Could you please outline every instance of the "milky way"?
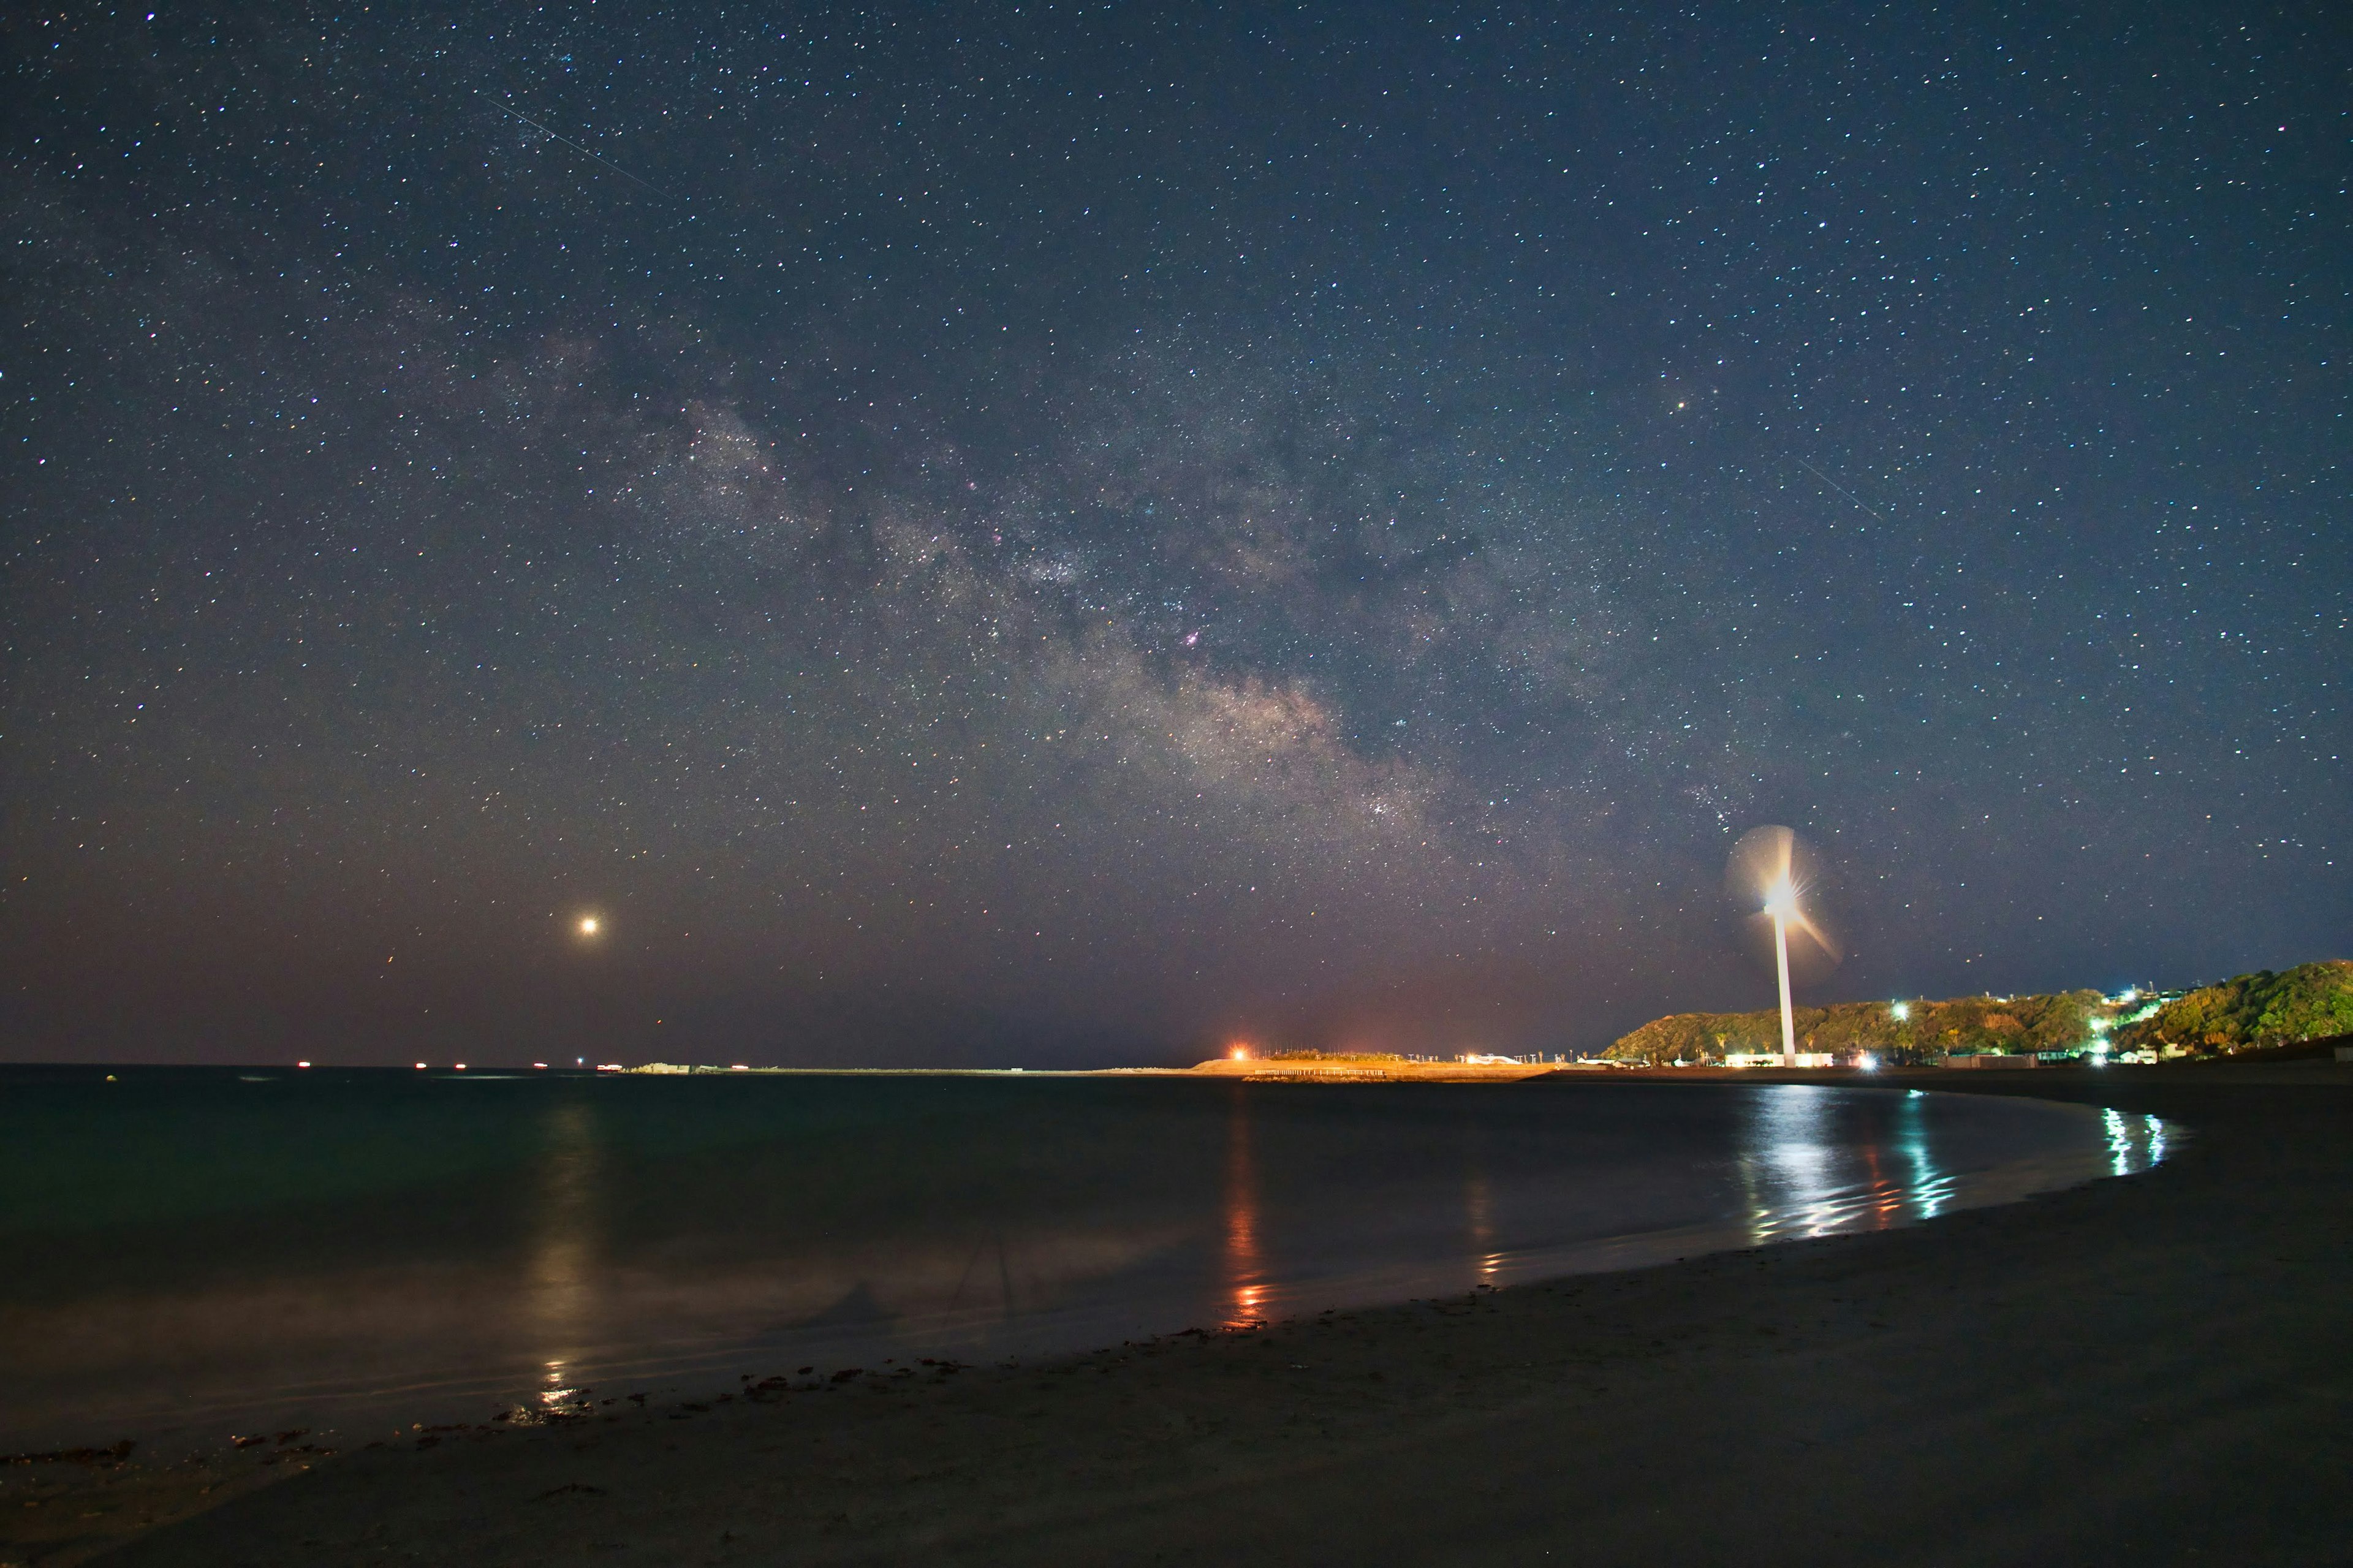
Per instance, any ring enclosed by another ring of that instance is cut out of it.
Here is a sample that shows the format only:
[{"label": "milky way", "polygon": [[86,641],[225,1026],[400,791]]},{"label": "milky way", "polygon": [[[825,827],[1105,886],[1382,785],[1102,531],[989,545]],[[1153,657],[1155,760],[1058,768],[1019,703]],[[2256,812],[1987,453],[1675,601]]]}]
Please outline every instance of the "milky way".
[{"label": "milky way", "polygon": [[604,5],[533,11],[60,12],[10,23],[5,204],[5,1041],[17,1058],[613,1058],[822,1063],[1181,1061],[1226,1039],[1399,1049],[1591,1049],[1654,1013],[1768,1002],[1720,887],[1731,841],[1758,822],[1791,823],[1820,847],[1852,955],[1818,998],[2191,981],[2344,951],[2348,584],[2345,31],[2328,13],[1968,7],[1420,8],[1010,7],[733,11]]}]

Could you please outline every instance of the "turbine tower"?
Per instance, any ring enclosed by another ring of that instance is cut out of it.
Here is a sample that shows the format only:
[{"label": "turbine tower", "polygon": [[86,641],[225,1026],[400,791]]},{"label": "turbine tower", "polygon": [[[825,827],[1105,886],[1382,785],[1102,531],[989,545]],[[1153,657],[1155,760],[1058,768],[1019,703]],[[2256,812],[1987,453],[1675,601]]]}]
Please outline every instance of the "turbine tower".
[{"label": "turbine tower", "polygon": [[1795,889],[1786,876],[1768,888],[1764,910],[1772,918],[1774,928],[1784,1068],[1794,1068],[1797,1065],[1788,954],[1788,926],[1797,910]]},{"label": "turbine tower", "polygon": [[1767,826],[1750,830],[1736,844],[1726,870],[1730,891],[1744,902],[1761,897],[1762,910],[1754,919],[1770,921],[1778,991],[1783,1067],[1795,1068],[1797,1056],[1791,984],[1790,942],[1792,931],[1813,943],[1821,957],[1835,964],[1841,954],[1827,931],[1803,910],[1801,897],[1810,880],[1809,858],[1791,828]]}]

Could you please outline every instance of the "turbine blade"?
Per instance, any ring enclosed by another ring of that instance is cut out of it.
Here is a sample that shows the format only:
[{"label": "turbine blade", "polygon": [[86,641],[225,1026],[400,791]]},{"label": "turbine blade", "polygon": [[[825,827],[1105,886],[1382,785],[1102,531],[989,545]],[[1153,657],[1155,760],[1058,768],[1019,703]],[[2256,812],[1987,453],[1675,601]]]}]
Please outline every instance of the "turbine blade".
[{"label": "turbine blade", "polygon": [[1805,933],[1833,963],[1841,962],[1843,957],[1837,943],[1831,936],[1807,916],[1799,912],[1791,921],[1792,926]]}]

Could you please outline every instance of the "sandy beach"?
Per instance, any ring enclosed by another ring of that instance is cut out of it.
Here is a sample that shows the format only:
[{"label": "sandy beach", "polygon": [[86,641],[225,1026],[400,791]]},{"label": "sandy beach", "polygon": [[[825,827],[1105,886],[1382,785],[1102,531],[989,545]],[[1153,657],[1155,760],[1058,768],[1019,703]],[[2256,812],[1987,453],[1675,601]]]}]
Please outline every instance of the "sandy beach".
[{"label": "sandy beach", "polygon": [[460,1429],[331,1458],[240,1456],[201,1472],[18,1468],[0,1561],[90,1561],[141,1513],[171,1521],[101,1553],[107,1564],[607,1563],[2338,1563],[2353,1535],[2353,1359],[2344,1346],[2353,1266],[2353,1068],[2320,1065],[1936,1076],[1936,1087],[2089,1101],[2165,1116],[2193,1134],[2159,1170],[1883,1234],[1819,1240],[1228,1333],[1181,1337],[1018,1368],[886,1368],[815,1391],[655,1401],[548,1429]]}]

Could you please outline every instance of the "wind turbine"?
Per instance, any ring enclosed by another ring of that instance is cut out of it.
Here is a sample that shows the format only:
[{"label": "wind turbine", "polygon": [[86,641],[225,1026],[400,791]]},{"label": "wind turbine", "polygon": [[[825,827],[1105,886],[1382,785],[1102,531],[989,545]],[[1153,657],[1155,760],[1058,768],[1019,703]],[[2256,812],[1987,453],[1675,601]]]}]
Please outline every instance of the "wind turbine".
[{"label": "wind turbine", "polygon": [[1784,1068],[1795,1068],[1797,1057],[1791,988],[1790,940],[1793,931],[1832,965],[1841,957],[1834,939],[1803,910],[1802,896],[1814,880],[1810,858],[1792,830],[1778,825],[1755,827],[1736,843],[1727,868],[1727,883],[1736,899],[1761,900],[1761,908],[1753,920],[1770,921],[1778,977]]}]

